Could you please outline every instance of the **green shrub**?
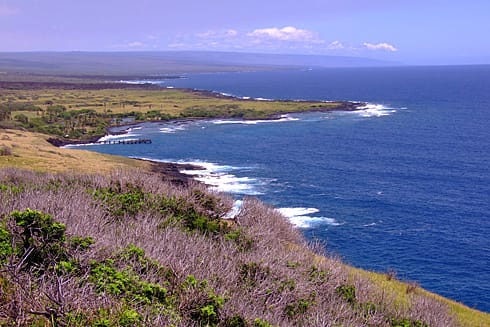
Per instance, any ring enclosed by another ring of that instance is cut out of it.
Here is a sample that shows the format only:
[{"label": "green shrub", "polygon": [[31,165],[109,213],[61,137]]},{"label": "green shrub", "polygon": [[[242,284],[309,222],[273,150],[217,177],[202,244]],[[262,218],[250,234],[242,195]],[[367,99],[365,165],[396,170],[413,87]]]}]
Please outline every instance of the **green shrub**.
[{"label": "green shrub", "polygon": [[95,240],[91,237],[80,237],[77,236],[73,237],[68,240],[70,248],[73,250],[85,250],[89,249],[91,245],[95,244]]},{"label": "green shrub", "polygon": [[225,234],[224,237],[226,240],[231,241],[235,243],[239,251],[248,251],[252,249],[254,243],[253,239],[250,238],[244,235],[241,229],[237,228],[237,229],[231,231]]},{"label": "green shrub", "polygon": [[0,265],[4,264],[8,259],[9,256],[13,254],[13,249],[11,244],[12,240],[10,232],[6,229],[4,223],[0,222]]},{"label": "green shrub", "polygon": [[318,284],[324,283],[328,278],[330,273],[325,271],[321,270],[315,266],[311,266],[311,267],[308,272],[308,277],[309,281],[314,282]]},{"label": "green shrub", "polygon": [[[163,227],[174,224],[181,224],[184,229],[192,232],[196,231],[210,235],[215,235],[222,232],[226,232],[227,230],[226,224],[220,221],[216,214],[214,217],[206,216],[197,209],[190,200],[177,197],[162,197],[159,202],[159,209],[161,213],[167,217],[166,221],[160,226]],[[215,206],[209,203],[213,202],[206,197],[203,197],[202,201],[204,206],[208,206],[207,209]]]},{"label": "green shrub", "polygon": [[18,114],[14,116],[14,119],[20,123],[23,124],[28,124],[28,117],[26,115],[22,114]]},{"label": "green shrub", "polygon": [[191,318],[199,323],[199,325],[210,326],[216,326],[220,321],[219,315],[219,311],[223,306],[225,302],[225,299],[212,293],[210,293],[206,302],[191,313]]},{"label": "green shrub", "polygon": [[[19,186],[3,184],[0,184],[0,192],[9,193],[10,193],[13,195],[17,195],[23,192],[24,191],[23,187]],[[1,147],[0,150],[1,152]]]},{"label": "green shrub", "polygon": [[356,299],[356,291],[355,286],[351,285],[342,285],[336,288],[336,293],[341,296],[344,300],[351,304],[355,304],[357,300]]},{"label": "green shrub", "polygon": [[110,327],[111,325],[111,321],[109,319],[105,318],[98,318],[93,324],[94,327]]},{"label": "green shrub", "polygon": [[404,319],[393,319],[391,322],[391,326],[394,327],[429,327],[429,325],[419,320],[411,320],[407,318],[402,318]]},{"label": "green shrub", "polygon": [[129,302],[136,302],[142,304],[150,304],[155,303],[164,305],[168,304],[167,297],[168,292],[166,288],[160,285],[152,283],[142,280],[139,276],[128,269],[124,270],[117,269],[114,265],[114,261],[109,259],[104,262],[92,262],[90,271],[89,282],[94,284],[97,292],[102,293],[106,293],[123,299]]},{"label": "green shrub", "polygon": [[65,225],[54,221],[50,215],[42,213],[39,211],[27,209],[23,212],[17,211],[12,212],[11,216],[14,220],[16,224],[21,230],[15,241],[16,250],[20,253],[22,253],[21,258],[25,253],[24,266],[28,268],[34,267],[42,271],[57,261],[66,259],[67,255],[64,247],[65,237]]},{"label": "green shrub", "polygon": [[239,315],[235,315],[225,320],[224,325],[226,327],[246,327],[247,325],[247,324],[244,318]]},{"label": "green shrub", "polygon": [[305,314],[308,310],[309,308],[315,304],[315,300],[316,294],[312,293],[307,299],[299,299],[296,301],[287,305],[286,306],[284,310],[285,314],[291,319],[293,319],[298,316],[301,315]]},{"label": "green shrub", "polygon": [[255,287],[258,281],[265,280],[270,274],[270,267],[264,267],[259,264],[255,262],[251,262],[249,263],[245,263],[239,266],[239,271],[240,279],[246,286],[251,288]]},{"label": "green shrub", "polygon": [[141,315],[136,311],[132,309],[128,309],[124,311],[123,311],[119,319],[119,325],[122,326],[136,326],[142,319]]},{"label": "green shrub", "polygon": [[145,202],[145,194],[141,188],[128,183],[125,187],[125,191],[121,185],[117,185],[105,188],[95,190],[93,194],[95,198],[101,200],[107,204],[109,212],[116,217],[122,217],[125,215],[133,216],[141,210]]},{"label": "green shrub", "polygon": [[259,318],[256,318],[254,321],[253,326],[256,327],[275,327],[267,321]]},{"label": "green shrub", "polygon": [[58,275],[64,275],[73,274],[79,270],[79,267],[77,262],[73,260],[67,261],[62,260],[55,265],[55,271],[56,271]]}]

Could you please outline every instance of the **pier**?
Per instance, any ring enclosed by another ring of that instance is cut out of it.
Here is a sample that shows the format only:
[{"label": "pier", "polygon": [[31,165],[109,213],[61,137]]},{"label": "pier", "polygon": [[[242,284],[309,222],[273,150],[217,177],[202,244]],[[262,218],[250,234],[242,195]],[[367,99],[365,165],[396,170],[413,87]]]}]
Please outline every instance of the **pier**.
[{"label": "pier", "polygon": [[150,144],[152,143],[151,139],[131,139],[127,140],[112,140],[98,141],[94,143],[98,144]]}]

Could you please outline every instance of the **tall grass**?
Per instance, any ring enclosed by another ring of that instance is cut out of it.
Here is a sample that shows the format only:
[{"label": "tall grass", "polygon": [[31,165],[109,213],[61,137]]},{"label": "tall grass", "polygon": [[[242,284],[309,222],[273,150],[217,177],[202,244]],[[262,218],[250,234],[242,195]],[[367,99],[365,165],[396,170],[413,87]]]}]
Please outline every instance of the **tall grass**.
[{"label": "tall grass", "polygon": [[[0,170],[0,230],[4,230],[3,242],[0,232],[0,324],[10,325],[103,326],[412,326],[458,326],[445,306],[433,299],[413,293],[407,303],[396,303],[394,295],[359,276],[353,279],[348,269],[339,259],[315,254],[315,246],[308,244],[291,224],[274,209],[253,198],[246,199],[239,214],[226,222],[222,218],[231,209],[233,202],[230,197],[210,192],[198,184],[180,187],[162,181],[158,175],[120,171],[109,176],[91,175],[64,175],[42,174],[12,169]],[[39,215],[47,215],[67,227],[64,236],[52,241],[57,252],[45,252],[47,257],[33,265],[28,265],[31,255],[21,241],[27,227],[19,225],[17,217],[33,210]],[[1,244],[7,244],[2,254]]]}]

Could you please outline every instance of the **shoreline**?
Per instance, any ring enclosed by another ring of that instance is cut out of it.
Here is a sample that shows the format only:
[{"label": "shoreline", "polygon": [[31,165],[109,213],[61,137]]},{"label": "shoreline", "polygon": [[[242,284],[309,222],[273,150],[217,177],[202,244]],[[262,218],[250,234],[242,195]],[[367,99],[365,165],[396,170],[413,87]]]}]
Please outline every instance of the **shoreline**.
[{"label": "shoreline", "polygon": [[[156,120],[134,121],[119,125],[109,125],[106,129],[106,134],[95,135],[85,139],[76,140],[53,136],[49,136],[46,140],[52,145],[56,147],[63,147],[73,145],[85,145],[94,143],[105,136],[125,135],[129,133],[132,127],[145,123],[159,123],[173,125],[185,124],[197,121],[208,120],[230,119],[238,121],[252,121],[257,120],[272,121],[282,119],[284,115],[300,113],[317,112],[340,111],[350,112],[360,110],[368,103],[364,102],[344,101],[289,100],[285,99],[276,100],[272,99],[259,99],[244,97],[239,97],[208,90],[185,88],[171,88],[187,93],[220,99],[226,99],[239,102],[245,102],[270,101],[287,103],[292,102],[308,104],[315,104],[319,106],[303,111],[284,111],[257,118],[239,118],[228,115],[218,115],[211,117],[198,117],[176,118],[168,120]],[[111,80],[104,82],[90,82],[83,84],[79,83],[61,82],[10,82],[0,81],[0,87],[12,89],[53,89],[72,90],[76,89],[89,90],[114,89],[128,89],[163,90],[169,88],[153,83],[128,83]],[[163,179],[177,185],[185,186],[192,182],[197,183],[204,183],[196,179],[194,175],[182,173],[181,171],[190,170],[203,170],[204,167],[192,164],[169,162],[164,162],[147,159],[134,158],[152,163],[152,171],[160,174]],[[334,103],[338,105],[334,107],[330,107],[328,103]],[[326,103],[323,108],[320,103]]]},{"label": "shoreline", "polygon": [[[130,128],[145,123],[181,124],[198,121],[209,120],[229,119],[239,121],[254,121],[258,120],[271,121],[280,120],[284,115],[305,113],[339,111],[350,112],[363,110],[363,106],[365,106],[369,103],[364,102],[342,101],[328,101],[327,103],[332,102],[341,104],[339,106],[334,108],[326,107],[318,107],[302,111],[285,111],[272,114],[265,117],[255,118],[239,118],[225,115],[209,117],[198,117],[178,118],[167,120],[157,120],[135,121],[120,125],[107,126],[105,134],[96,135],[83,140],[69,140],[51,136],[47,140],[48,142],[57,147],[61,147],[71,145],[83,145],[97,142],[101,138],[105,136],[120,135],[128,134]],[[207,93],[213,94],[217,97],[230,98],[237,101],[260,101],[262,100],[250,99],[243,99],[232,96],[221,95],[212,91],[196,91],[185,89],[178,89],[184,91],[196,92],[200,94],[207,95]],[[292,101],[300,103],[317,103],[316,101],[302,100],[272,100],[270,101],[283,102],[290,102]],[[115,132],[113,129],[122,129]]]}]

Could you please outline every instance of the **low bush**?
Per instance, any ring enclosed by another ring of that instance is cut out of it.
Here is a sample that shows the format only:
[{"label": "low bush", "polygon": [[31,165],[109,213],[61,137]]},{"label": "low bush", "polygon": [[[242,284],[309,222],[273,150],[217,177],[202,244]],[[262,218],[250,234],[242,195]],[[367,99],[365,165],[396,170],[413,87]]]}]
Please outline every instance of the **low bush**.
[{"label": "low bush", "polygon": [[457,325],[442,304],[417,292],[411,292],[404,306],[397,306],[393,294],[360,277],[353,278],[348,268],[336,259],[315,256],[288,222],[273,209],[254,199],[245,198],[240,214],[230,222],[222,219],[231,205],[229,199],[196,186],[180,188],[161,182],[160,177],[151,174],[119,172],[109,176],[85,176],[40,174],[14,170],[0,170],[0,313],[0,326],[214,326],[249,327],[342,325],[346,326],[415,327],[452,327]]},{"label": "low bush", "polygon": [[13,154],[11,148],[6,146],[0,146],[0,156],[9,156]]}]

